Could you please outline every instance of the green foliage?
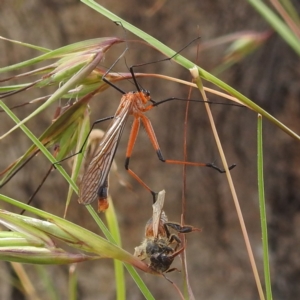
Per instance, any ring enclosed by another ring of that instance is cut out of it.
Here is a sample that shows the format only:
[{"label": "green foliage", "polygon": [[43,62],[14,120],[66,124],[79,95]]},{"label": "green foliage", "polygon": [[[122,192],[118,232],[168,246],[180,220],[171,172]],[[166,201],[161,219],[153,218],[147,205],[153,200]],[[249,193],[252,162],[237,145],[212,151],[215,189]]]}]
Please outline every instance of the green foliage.
[{"label": "green foliage", "polygon": [[[0,140],[19,127],[32,140],[33,144],[25,153],[2,172],[1,186],[16,174],[20,168],[39,152],[43,153],[69,183],[70,187],[66,206],[68,206],[73,191],[78,192],[76,181],[82,161],[82,156],[75,156],[71,178],[61,165],[56,163],[67,157],[70,152],[80,150],[89,129],[89,101],[97,94],[109,87],[102,79],[104,75],[112,82],[130,78],[131,74],[107,73],[97,66],[108,50],[116,44],[124,42],[117,38],[111,37],[85,41],[63,47],[55,50],[51,50],[23,43],[11,41],[29,47],[45,53],[35,58],[0,69],[0,73],[16,70],[50,60],[55,61],[45,67],[7,79],[7,81],[21,77],[40,76],[38,80],[22,84],[5,86],[0,88],[3,98],[32,88],[57,87],[55,92],[31,114],[21,121],[0,99],[0,106],[17,125],[1,137]],[[0,260],[36,264],[69,264],[102,258],[110,258],[115,260],[115,269],[118,300],[126,297],[123,263],[147,300],[154,299],[150,292],[137,273],[134,267],[149,273],[155,273],[146,264],[121,248],[121,239],[115,212],[112,203],[106,214],[109,230],[90,205],[86,207],[106,237],[105,239],[75,224],[56,216],[21,203],[4,195],[0,195],[1,200],[26,210],[43,219],[21,216],[4,210],[0,210],[0,223],[12,231],[0,231]],[[117,16],[92,0],[81,0],[86,4],[114,22],[119,22],[127,30],[133,33],[186,69],[196,68],[197,75],[236,98],[259,115],[258,132],[258,173],[259,195],[264,255],[265,282],[267,299],[272,299],[271,283],[269,267],[267,221],[265,208],[263,166],[262,138],[261,115],[295,139],[300,140],[298,135],[255,103],[210,73],[188,60],[148,34]],[[281,18],[260,0],[248,0],[272,27],[290,46],[296,53],[300,54],[300,44],[295,27],[299,29],[299,18],[290,2],[286,2],[284,8],[288,13],[289,19]],[[222,71],[249,55],[261,46],[270,33],[245,35],[234,40],[228,49],[223,65],[220,65],[218,71]],[[74,104],[67,107],[58,115],[40,137],[36,137],[24,124],[60,98],[71,99],[78,99]],[[70,275],[70,297],[76,299],[76,273]],[[71,248],[67,251],[56,246],[53,237]],[[57,143],[60,147],[54,156],[48,149]],[[201,80],[197,84],[205,100],[206,99]],[[187,297],[193,298],[190,293]]]}]

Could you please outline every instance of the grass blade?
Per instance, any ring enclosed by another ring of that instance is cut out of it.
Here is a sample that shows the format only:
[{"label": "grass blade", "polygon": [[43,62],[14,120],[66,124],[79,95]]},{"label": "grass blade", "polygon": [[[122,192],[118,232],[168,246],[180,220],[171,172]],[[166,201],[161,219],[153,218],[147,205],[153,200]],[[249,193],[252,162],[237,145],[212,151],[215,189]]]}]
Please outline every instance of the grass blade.
[{"label": "grass blade", "polygon": [[[120,248],[121,246],[121,239],[117,218],[112,200],[109,197],[109,206],[105,213],[106,218],[108,225],[109,230],[116,243]],[[114,260],[115,278],[116,284],[116,288],[117,300],[121,300],[126,299],[126,290],[125,286],[124,269],[123,265],[120,261],[116,260]]]},{"label": "grass blade", "polygon": [[[248,98],[219,79],[203,69],[197,66],[200,77],[216,85],[220,88],[226,91],[231,95],[237,98],[255,111],[263,116],[273,123],[282,130],[294,138],[300,140],[300,136],[294,132],[270,114]],[[121,23],[123,27],[136,35],[147,42],[168,57],[173,57],[176,53],[176,52],[148,34],[136,27],[109,11],[99,4],[92,0],[80,0],[84,3],[108,18],[115,22]],[[178,54],[172,59],[182,66],[187,69],[194,68],[195,64],[181,55]]]},{"label": "grass blade", "polygon": [[257,142],[258,160],[257,159],[258,167],[258,182],[259,202],[260,212],[261,226],[262,234],[263,254],[264,268],[264,272],[266,291],[266,296],[268,300],[272,299],[271,281],[270,274],[269,260],[268,245],[267,220],[266,213],[265,201],[264,188],[263,162],[263,151],[262,128],[262,117],[258,114],[257,138]]},{"label": "grass blade", "polygon": [[276,31],[295,52],[299,55],[300,55],[300,44],[299,40],[286,24],[262,1],[260,0],[248,0],[248,1],[263,17]]}]

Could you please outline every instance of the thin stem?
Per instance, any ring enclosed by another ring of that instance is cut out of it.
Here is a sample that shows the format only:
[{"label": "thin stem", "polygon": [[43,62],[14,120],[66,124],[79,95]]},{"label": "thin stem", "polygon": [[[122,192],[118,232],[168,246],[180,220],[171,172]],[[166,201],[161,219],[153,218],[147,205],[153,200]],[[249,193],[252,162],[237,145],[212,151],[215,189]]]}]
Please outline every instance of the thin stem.
[{"label": "thin stem", "polygon": [[269,258],[268,249],[268,241],[267,224],[266,211],[265,202],[264,187],[263,164],[263,152],[262,129],[262,116],[258,115],[257,137],[257,141],[258,161],[257,160],[258,168],[258,182],[259,200],[260,214],[262,234],[263,254],[264,268],[264,272],[266,291],[266,296],[268,300],[272,299],[271,281],[270,276]]},{"label": "thin stem", "polygon": [[[205,105],[212,129],[217,145],[226,174],[229,185],[233,198],[241,228],[249,258],[258,290],[259,295],[261,300],[265,300],[265,299],[258,272],[255,261],[249,238],[247,232],[245,224],[242,213],[232,179],[228,166],[224,152],[219,138],[210,108],[209,104],[205,102]],[[197,84],[202,95],[204,100],[207,100],[207,98],[202,85],[201,79],[200,79],[197,67],[190,70],[195,80],[196,84]]]}]

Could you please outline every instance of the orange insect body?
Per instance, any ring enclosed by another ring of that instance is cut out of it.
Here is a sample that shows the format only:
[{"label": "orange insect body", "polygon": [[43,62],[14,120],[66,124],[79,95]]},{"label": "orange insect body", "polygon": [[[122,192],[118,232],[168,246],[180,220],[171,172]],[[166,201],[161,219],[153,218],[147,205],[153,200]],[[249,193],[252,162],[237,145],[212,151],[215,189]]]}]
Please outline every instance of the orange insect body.
[{"label": "orange insect body", "polygon": [[[124,93],[121,99],[121,102],[107,131],[103,137],[100,143],[96,154],[91,161],[88,167],[87,171],[84,175],[80,184],[79,195],[78,202],[86,205],[98,199],[98,211],[104,211],[108,206],[107,200],[108,192],[108,176],[118,144],[128,117],[130,114],[134,117],[126,153],[125,167],[128,173],[133,177],[146,189],[152,193],[154,200],[157,194],[149,188],[140,177],[129,168],[129,162],[141,123],[143,124],[144,128],[159,159],[163,162],[173,164],[207,167],[215,169],[221,173],[226,172],[219,168],[212,163],[192,162],[164,159],[150,121],[144,113],[156,106],[167,101],[177,99],[171,98],[158,102],[151,100],[149,91],[141,90],[135,92]],[[230,170],[236,166],[232,165],[229,169]]]},{"label": "orange insect body", "polygon": [[154,225],[155,221],[154,223],[153,218],[150,218],[147,223],[145,229],[145,237],[147,238],[151,238],[155,237],[157,239],[163,238],[167,237],[167,233],[165,227],[165,225],[168,221],[168,219],[164,211],[162,211],[158,224]]},{"label": "orange insect body", "polygon": [[[140,92],[130,92],[122,96],[121,102],[109,127],[102,139],[98,147],[96,154],[92,159],[81,181],[79,189],[79,197],[78,202],[86,205],[91,203],[96,200],[98,200],[98,211],[105,211],[108,207],[107,197],[108,191],[108,177],[118,144],[128,117],[129,115],[133,115],[135,119],[131,136],[134,134],[137,135],[141,119],[146,127],[145,123],[150,122],[147,117],[142,114],[153,107],[152,105],[147,105],[150,99],[150,94],[146,91],[142,91]],[[127,152],[130,152],[135,140],[134,141],[130,141]]]}]

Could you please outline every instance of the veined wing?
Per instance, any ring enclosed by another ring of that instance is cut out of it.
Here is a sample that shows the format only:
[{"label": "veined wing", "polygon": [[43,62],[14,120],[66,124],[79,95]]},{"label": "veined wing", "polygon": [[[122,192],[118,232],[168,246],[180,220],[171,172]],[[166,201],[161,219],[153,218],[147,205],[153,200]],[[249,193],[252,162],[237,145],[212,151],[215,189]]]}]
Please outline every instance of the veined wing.
[{"label": "veined wing", "polygon": [[152,205],[153,209],[153,216],[152,218],[153,234],[156,239],[158,236],[159,230],[159,226],[161,221],[161,217],[163,222],[167,220],[166,217],[165,212],[164,214],[163,208],[165,196],[165,190],[163,190],[158,193],[157,198],[154,204]]},{"label": "veined wing", "polygon": [[78,202],[86,205],[91,203],[99,198],[98,192],[103,186],[108,176],[115,154],[118,144],[128,117],[130,113],[130,107],[131,103],[129,102],[123,103],[122,108],[118,110],[116,114],[107,131],[103,137],[99,145],[97,153],[90,163],[86,172],[83,176],[82,180],[79,187],[79,197]]}]

